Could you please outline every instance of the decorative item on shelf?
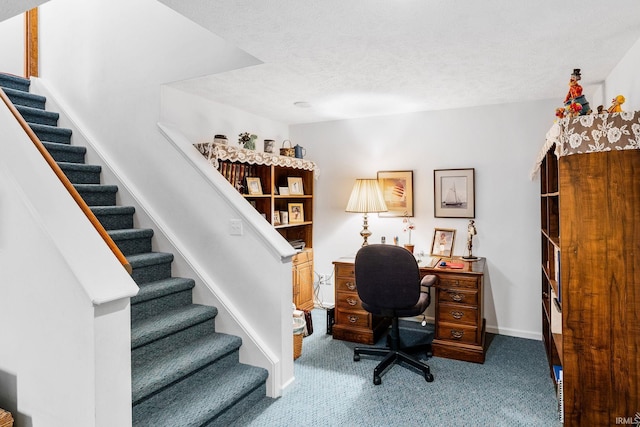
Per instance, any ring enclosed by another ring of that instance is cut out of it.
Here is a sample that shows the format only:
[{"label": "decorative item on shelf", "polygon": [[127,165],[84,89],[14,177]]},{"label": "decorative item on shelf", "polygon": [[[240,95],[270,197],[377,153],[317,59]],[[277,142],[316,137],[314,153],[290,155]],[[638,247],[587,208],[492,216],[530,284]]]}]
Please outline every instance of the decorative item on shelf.
[{"label": "decorative item on shelf", "polygon": [[608,113],[622,112],[621,106],[625,101],[626,100],[624,96],[623,95],[619,95],[612,99],[612,104],[607,110]]},{"label": "decorative item on shelf", "polygon": [[214,136],[214,138],[213,142],[216,144],[226,145],[228,144],[228,140],[226,135],[218,134]]},{"label": "decorative item on shelf", "polygon": [[294,154],[296,158],[303,159],[306,154],[306,150],[301,146],[297,144],[294,147]]},{"label": "decorative item on shelf", "polygon": [[253,134],[251,134],[248,132],[244,132],[239,134],[239,138],[238,141],[239,145],[247,149],[251,150],[255,150],[255,140],[257,139],[257,135]]},{"label": "decorative item on shelf", "polygon": [[289,215],[288,211],[280,211],[280,219],[281,225],[285,225],[289,224]]},{"label": "decorative item on shelf", "polygon": [[565,107],[568,108],[568,112],[571,117],[582,115],[590,114],[591,110],[588,102],[583,94],[582,95],[583,88],[578,82],[581,78],[581,69],[574,69],[571,75],[569,85],[569,90],[565,98],[564,103]]},{"label": "decorative item on shelf", "polygon": [[473,236],[477,234],[477,231],[475,225],[474,220],[469,220],[468,228],[467,241],[467,245],[468,255],[466,256],[461,257],[466,260],[475,260],[478,258],[475,256],[473,256],[472,251],[472,246]]},{"label": "decorative item on shelf", "polygon": [[356,179],[355,183],[346,208],[346,212],[363,213],[363,230],[359,233],[363,238],[363,242],[362,246],[368,246],[368,237],[372,234],[368,229],[368,213],[384,212],[388,210],[377,180],[378,179]]},{"label": "decorative item on shelf", "polygon": [[[283,156],[291,157],[295,157],[295,150],[291,145],[291,141],[289,140],[284,140],[282,144],[282,148],[280,148],[280,155]],[[285,143],[288,143],[289,147],[285,147]]]},{"label": "decorative item on shelf", "polygon": [[405,214],[403,220],[404,227],[403,231],[408,233],[408,243],[403,246],[408,250],[413,253],[414,247],[416,246],[411,243],[411,233],[412,231],[415,227],[414,223],[412,222],[407,211]]},{"label": "decorative item on shelf", "polygon": [[275,141],[270,139],[265,139],[264,142],[264,152],[267,153],[273,153],[274,145]]}]

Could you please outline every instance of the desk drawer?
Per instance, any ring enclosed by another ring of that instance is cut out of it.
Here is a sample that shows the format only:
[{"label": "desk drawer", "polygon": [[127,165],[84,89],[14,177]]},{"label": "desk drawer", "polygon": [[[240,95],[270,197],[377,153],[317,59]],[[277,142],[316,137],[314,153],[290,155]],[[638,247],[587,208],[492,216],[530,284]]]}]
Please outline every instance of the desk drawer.
[{"label": "desk drawer", "polygon": [[336,307],[340,309],[351,310],[364,310],[362,307],[361,302],[356,293],[352,292],[336,292]]},{"label": "desk drawer", "polygon": [[356,288],[355,279],[351,278],[339,277],[337,277],[335,281],[335,285],[337,293],[338,292],[355,292]]},{"label": "desk drawer", "polygon": [[439,287],[444,288],[460,288],[460,287],[477,289],[478,285],[478,281],[476,277],[464,276],[460,275],[448,274],[439,274]]},{"label": "desk drawer", "polygon": [[438,298],[439,302],[447,302],[478,306],[478,292],[474,290],[458,289],[438,289]]},{"label": "desk drawer", "polygon": [[353,264],[351,265],[346,265],[336,264],[335,268],[336,272],[336,277],[340,277],[355,278],[355,268]]},{"label": "desk drawer", "polygon": [[441,303],[438,307],[438,312],[437,317],[439,321],[443,322],[459,324],[464,324],[473,326],[477,326],[478,309],[476,307],[472,307],[456,304]]},{"label": "desk drawer", "polygon": [[462,343],[475,344],[477,340],[476,339],[477,329],[476,327],[464,325],[447,323],[440,323],[437,328],[436,337],[437,339],[460,342]]},{"label": "desk drawer", "polygon": [[341,325],[349,325],[350,327],[354,327],[371,328],[371,324],[370,321],[371,317],[369,313],[365,311],[361,310],[344,310],[337,308],[335,315],[336,316],[335,323]]}]

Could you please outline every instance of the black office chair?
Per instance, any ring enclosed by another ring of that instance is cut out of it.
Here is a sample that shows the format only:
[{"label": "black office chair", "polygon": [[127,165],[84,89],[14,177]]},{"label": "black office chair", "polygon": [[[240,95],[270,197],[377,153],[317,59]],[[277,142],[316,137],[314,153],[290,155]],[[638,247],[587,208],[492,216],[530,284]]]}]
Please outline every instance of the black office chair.
[{"label": "black office chair", "polygon": [[[374,315],[392,318],[392,323],[387,340],[387,348],[371,347],[355,347],[354,352],[354,361],[360,361],[360,354],[383,356],[385,357],[374,369],[373,383],[378,386],[381,382],[381,376],[388,367],[399,362],[405,362],[422,372],[427,382],[432,382],[434,378],[430,371],[430,367],[407,353],[420,348],[424,349],[424,345],[412,348],[402,346],[399,333],[399,317],[407,317],[421,315],[430,304],[430,288],[437,283],[437,275],[427,275],[421,280],[418,264],[412,253],[402,247],[390,245],[375,244],[362,247],[356,254],[355,263],[355,280],[358,294],[361,300],[363,308]],[[430,344],[426,345],[430,355]]]}]

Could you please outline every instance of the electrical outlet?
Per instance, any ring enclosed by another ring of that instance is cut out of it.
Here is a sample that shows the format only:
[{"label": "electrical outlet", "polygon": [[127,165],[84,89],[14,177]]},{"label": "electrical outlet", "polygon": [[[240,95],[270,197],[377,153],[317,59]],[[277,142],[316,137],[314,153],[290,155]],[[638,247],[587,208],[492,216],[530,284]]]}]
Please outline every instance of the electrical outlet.
[{"label": "electrical outlet", "polygon": [[325,285],[326,283],[326,275],[322,274],[320,274],[319,277],[319,284],[321,285]]}]

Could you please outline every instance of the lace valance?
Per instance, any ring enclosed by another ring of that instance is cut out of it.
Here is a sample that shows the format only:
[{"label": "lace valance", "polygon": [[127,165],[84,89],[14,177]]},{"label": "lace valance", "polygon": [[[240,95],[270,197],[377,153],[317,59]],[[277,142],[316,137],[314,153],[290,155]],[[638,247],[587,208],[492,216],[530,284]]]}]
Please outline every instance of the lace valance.
[{"label": "lace valance", "polygon": [[217,170],[220,160],[225,160],[229,161],[260,165],[287,167],[312,171],[314,172],[314,177],[317,179],[319,175],[319,169],[315,163],[308,160],[268,153],[220,144],[208,143],[198,143],[193,145]]},{"label": "lace valance", "polygon": [[546,136],[545,143],[538,154],[534,168],[531,173],[531,180],[535,177],[545,155],[554,142],[556,146],[554,153],[558,157],[576,154],[583,154],[606,151],[640,149],[640,111],[633,111],[607,114],[592,114],[575,117],[566,117],[553,124]]}]

